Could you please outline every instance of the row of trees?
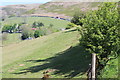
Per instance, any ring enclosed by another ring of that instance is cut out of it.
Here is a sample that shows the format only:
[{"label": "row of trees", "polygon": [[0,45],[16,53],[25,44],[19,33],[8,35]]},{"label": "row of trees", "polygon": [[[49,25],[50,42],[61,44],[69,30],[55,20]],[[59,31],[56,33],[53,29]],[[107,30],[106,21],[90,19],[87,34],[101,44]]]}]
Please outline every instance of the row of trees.
[{"label": "row of trees", "polygon": [[[2,29],[2,32],[7,32],[11,33],[21,30],[21,28],[25,26],[27,24],[19,23],[21,24],[16,24],[8,25],[4,25]],[[32,24],[32,28],[39,28],[45,25],[41,22],[35,22]],[[50,25],[51,25],[51,24],[50,23]]]},{"label": "row of trees", "polygon": [[56,32],[60,31],[59,30],[52,27],[53,25],[46,27],[40,27],[35,29],[37,30],[32,30],[30,27],[26,26],[22,27],[22,38],[21,36],[22,40],[23,40],[34,37],[34,38],[38,38],[38,37],[50,34]]},{"label": "row of trees", "polygon": [[[7,32],[11,33],[18,32],[22,34],[21,39],[23,40],[31,38],[35,37],[33,38],[35,38],[45,35],[50,34],[54,32],[58,32],[60,30],[58,29],[53,28],[54,25],[52,24],[47,25],[49,26],[43,27],[45,25],[41,22],[37,22],[35,21],[31,26],[30,28],[30,25],[24,23],[23,25],[23,23],[10,25],[6,25],[2,28],[2,32]],[[76,26],[75,24],[71,23],[70,22],[66,28],[67,29],[69,29]]]},{"label": "row of trees", "polygon": [[22,27],[26,24],[18,23],[20,24],[14,24],[8,25],[4,25],[2,29],[2,32],[15,33],[13,32],[21,31]]},{"label": "row of trees", "polygon": [[97,62],[99,66],[97,67],[98,71],[102,69],[106,64],[108,61],[114,58],[117,58],[119,53],[120,53],[120,18],[119,11],[120,9],[118,7],[118,3],[111,2],[113,3],[108,2],[103,4],[99,7],[99,9],[88,13],[80,16],[81,15],[75,15],[73,18],[71,22],[78,25],[79,25],[83,26],[79,28],[79,30],[82,36],[80,40],[80,45],[83,45],[86,49],[87,50],[91,53],[95,53],[97,56],[98,62]]},{"label": "row of trees", "polygon": [[17,24],[12,24],[14,25],[6,25],[2,28],[2,32],[10,32],[11,33],[16,31],[17,30],[16,27]]},{"label": "row of trees", "polygon": [[59,31],[58,29],[53,28],[54,25],[53,24],[49,24],[48,28],[46,25],[46,27],[42,27],[45,25],[41,22],[34,22],[30,28],[30,25],[21,23],[19,24],[8,25],[4,25],[2,29],[2,32],[6,32],[11,33],[17,32],[18,34],[18,32],[22,34],[21,39],[24,40],[28,38],[36,37],[35,38],[45,35],[50,34],[51,34],[51,33]]}]

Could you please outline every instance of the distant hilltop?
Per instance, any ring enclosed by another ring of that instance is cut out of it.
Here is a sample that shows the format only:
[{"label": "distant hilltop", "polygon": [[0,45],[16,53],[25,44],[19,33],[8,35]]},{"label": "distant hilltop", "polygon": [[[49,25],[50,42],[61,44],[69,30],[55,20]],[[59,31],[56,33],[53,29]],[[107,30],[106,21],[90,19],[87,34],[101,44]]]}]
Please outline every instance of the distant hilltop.
[{"label": "distant hilltop", "polygon": [[12,17],[17,16],[30,15],[28,16],[32,15],[31,16],[35,15],[42,16],[42,15],[45,16],[58,17],[67,18],[71,18],[74,14],[76,12],[85,13],[91,10],[95,10],[99,8],[97,7],[102,3],[100,2],[71,2],[73,3],[69,2],[56,2],[50,1],[52,2],[49,2],[42,4],[37,3],[33,4],[21,4],[15,5],[1,6],[2,10],[1,8],[3,16],[4,17]]}]

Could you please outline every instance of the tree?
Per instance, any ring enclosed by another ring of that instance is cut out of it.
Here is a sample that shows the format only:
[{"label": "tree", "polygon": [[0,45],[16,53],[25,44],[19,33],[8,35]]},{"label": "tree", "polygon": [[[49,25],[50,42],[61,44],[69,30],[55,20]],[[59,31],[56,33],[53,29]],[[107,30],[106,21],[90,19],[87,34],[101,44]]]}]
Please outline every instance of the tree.
[{"label": "tree", "polygon": [[41,22],[38,22],[38,27],[41,27],[45,25]]},{"label": "tree", "polygon": [[39,28],[45,25],[41,22],[34,22],[32,26],[34,28],[40,27]]},{"label": "tree", "polygon": [[5,25],[4,27],[3,25],[2,32],[6,32],[10,29],[9,25]]},{"label": "tree", "polygon": [[3,26],[2,31],[3,32],[10,32],[10,33],[14,32],[15,28],[16,28],[16,24],[12,25],[7,25]]},{"label": "tree", "polygon": [[[116,58],[118,56],[120,49],[120,36],[119,32],[120,28],[120,18],[117,8],[117,3],[113,3],[107,2],[108,3],[104,3],[99,9],[99,10],[94,11],[86,15],[86,18],[82,19],[83,25],[83,26],[80,31],[81,31],[82,37],[80,41],[83,46],[91,53],[96,53],[97,55],[99,65],[100,65],[105,66],[108,61],[113,58]],[[99,66],[98,70],[99,69],[100,69],[101,66]]]},{"label": "tree", "polygon": [[22,27],[22,34],[21,39],[24,40],[28,38],[33,36],[33,33],[31,29],[29,28],[31,27],[27,27],[26,26]]},{"label": "tree", "polygon": [[36,38],[40,37],[40,31],[38,30],[37,29],[34,33],[34,37]]},{"label": "tree", "polygon": [[37,22],[34,22],[32,26],[34,28],[38,27],[37,26]]},{"label": "tree", "polygon": [[77,25],[81,25],[82,27],[83,24],[81,20],[83,19],[81,18],[85,18],[85,14],[81,14],[80,12],[76,12],[73,17],[71,21],[71,23],[73,23]]}]

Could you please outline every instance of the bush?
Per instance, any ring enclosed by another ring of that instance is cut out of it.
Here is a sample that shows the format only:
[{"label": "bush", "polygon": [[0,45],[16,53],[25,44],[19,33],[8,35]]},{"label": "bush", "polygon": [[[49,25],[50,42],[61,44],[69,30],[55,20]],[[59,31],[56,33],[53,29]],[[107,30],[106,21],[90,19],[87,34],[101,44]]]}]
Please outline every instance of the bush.
[{"label": "bush", "polygon": [[28,38],[29,38],[29,34],[27,33],[22,33],[21,39],[24,40]]},{"label": "bush", "polygon": [[37,29],[34,33],[34,37],[36,38],[40,37],[40,31],[38,30]]},{"label": "bush", "polygon": [[49,27],[51,28],[55,25],[52,24],[50,24]]}]

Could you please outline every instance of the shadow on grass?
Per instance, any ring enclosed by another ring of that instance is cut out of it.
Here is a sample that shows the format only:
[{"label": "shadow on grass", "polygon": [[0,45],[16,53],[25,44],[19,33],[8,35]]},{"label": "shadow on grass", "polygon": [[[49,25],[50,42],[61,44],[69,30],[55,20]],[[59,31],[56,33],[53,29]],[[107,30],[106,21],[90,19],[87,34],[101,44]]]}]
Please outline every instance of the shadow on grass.
[{"label": "shadow on grass", "polygon": [[16,74],[21,74],[29,72],[34,73],[38,72],[42,70],[51,69],[56,69],[53,74],[56,75],[54,74],[58,74],[62,75],[61,74],[63,75],[67,73],[68,75],[64,77],[73,77],[79,74],[85,74],[89,67],[89,63],[91,62],[91,55],[85,51],[85,49],[79,46],[74,46],[76,47],[71,47],[65,51],[58,53],[53,57],[48,58],[44,60],[28,60],[31,62],[35,62],[32,64],[40,62],[44,62],[45,60],[45,63],[41,65],[33,66],[30,67],[25,69],[21,70],[23,72],[13,73]]}]

